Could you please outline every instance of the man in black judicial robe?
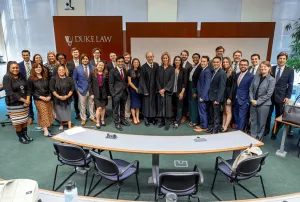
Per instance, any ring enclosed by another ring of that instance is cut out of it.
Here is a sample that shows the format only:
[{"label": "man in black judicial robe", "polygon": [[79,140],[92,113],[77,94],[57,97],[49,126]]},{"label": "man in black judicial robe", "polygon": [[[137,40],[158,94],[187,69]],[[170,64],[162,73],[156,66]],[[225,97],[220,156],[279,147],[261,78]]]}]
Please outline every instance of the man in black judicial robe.
[{"label": "man in black judicial robe", "polygon": [[166,126],[164,128],[165,131],[169,130],[169,129],[171,122],[170,118],[172,117],[172,98],[174,87],[175,73],[175,69],[173,66],[165,64],[164,66],[164,64],[158,68],[157,73],[156,79],[157,83],[158,101],[158,113],[161,117],[161,122],[159,126],[160,127]]},{"label": "man in black judicial robe", "polygon": [[159,66],[157,63],[153,62],[154,56],[152,52],[147,52],[146,55],[147,62],[143,65],[142,65],[140,74],[139,93],[143,95],[142,106],[142,112],[145,118],[145,124],[148,128],[151,125],[148,123],[153,123],[153,125],[157,125],[157,121],[155,119],[157,113],[157,109],[156,105],[157,103],[156,96],[157,98],[156,91],[156,72]]}]

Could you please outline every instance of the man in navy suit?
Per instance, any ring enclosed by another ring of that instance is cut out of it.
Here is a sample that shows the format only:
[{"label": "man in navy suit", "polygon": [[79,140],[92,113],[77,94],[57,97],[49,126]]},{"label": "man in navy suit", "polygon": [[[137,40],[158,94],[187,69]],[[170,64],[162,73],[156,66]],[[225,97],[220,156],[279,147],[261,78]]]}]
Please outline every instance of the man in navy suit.
[{"label": "man in navy suit", "polygon": [[202,70],[199,76],[199,78],[197,84],[198,104],[198,111],[200,119],[200,126],[195,126],[197,127],[193,130],[196,132],[203,132],[207,130],[208,126],[208,122],[207,105],[207,101],[209,101],[209,93],[211,77],[211,70],[209,67],[209,57],[207,56],[202,56],[201,60],[201,64]]},{"label": "man in navy suit", "polygon": [[[275,89],[272,98],[272,104],[270,107],[270,109],[267,121],[265,128],[265,132],[264,135],[267,135],[270,131],[270,124],[273,111],[275,105],[275,116],[277,117],[283,114],[283,108],[284,104],[288,104],[292,94],[294,78],[294,70],[286,66],[286,62],[288,58],[288,54],[284,52],[282,52],[277,55],[277,65],[272,67],[271,74],[275,79],[276,80]],[[283,124],[277,124],[277,130],[274,135],[272,133],[271,139],[276,139],[277,132],[278,132],[282,125]]]},{"label": "man in navy suit", "polygon": [[89,107],[90,120],[94,122],[95,123],[97,123],[95,116],[94,100],[92,96],[89,95],[88,86],[88,79],[90,74],[93,74],[93,68],[89,63],[89,59],[87,54],[82,54],[80,58],[81,64],[75,68],[73,75],[75,90],[77,91],[73,93],[78,93],[80,108],[81,125],[83,126],[85,125],[87,120],[86,110],[87,104]]},{"label": "man in navy suit", "polygon": [[234,116],[236,123],[236,130],[244,130],[246,123],[247,114],[249,109],[249,104],[250,100],[249,93],[249,89],[253,79],[254,79],[254,75],[248,71],[249,65],[249,61],[245,59],[242,59],[239,63],[240,72],[237,75],[237,84],[236,95],[234,103]]},{"label": "man in navy suit", "polygon": [[[27,80],[30,77],[33,61],[30,60],[30,51],[28,50],[22,50],[22,55],[23,61],[19,63],[20,72]],[[34,119],[34,114],[33,109],[32,98],[31,98],[29,106],[29,117],[28,124],[32,124]]]}]

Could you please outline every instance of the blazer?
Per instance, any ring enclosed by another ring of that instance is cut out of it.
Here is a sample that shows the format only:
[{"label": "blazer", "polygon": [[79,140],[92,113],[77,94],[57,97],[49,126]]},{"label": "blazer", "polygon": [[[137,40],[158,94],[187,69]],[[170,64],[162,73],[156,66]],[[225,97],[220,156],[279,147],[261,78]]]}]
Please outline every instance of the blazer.
[{"label": "blazer", "polygon": [[[91,60],[90,60],[89,64],[94,67],[96,66],[95,60],[93,59]],[[99,59],[101,60],[99,61],[104,63],[105,66],[107,64],[106,60]]]},{"label": "blazer", "polygon": [[[66,65],[67,68],[69,72],[69,77],[72,77],[73,79],[73,74],[76,67],[74,61],[75,60],[71,60],[67,62]],[[79,59],[79,64],[81,64],[81,62]]]},{"label": "blazer", "polygon": [[128,78],[125,73],[126,72],[125,68],[122,68],[124,76],[124,80],[121,79],[121,76],[119,71],[117,67],[112,69],[111,70],[109,73],[109,87],[110,93],[112,96],[114,100],[118,100],[121,98],[124,91],[127,91],[128,94],[128,89],[127,78]]},{"label": "blazer", "polygon": [[[200,67],[200,63],[196,68],[196,69],[193,74],[192,79],[192,88],[197,88],[197,83],[199,76],[199,75],[202,70],[201,65]],[[189,82],[189,80],[190,74],[193,68],[192,67],[188,69],[187,78],[187,82]]]},{"label": "blazer", "polygon": [[98,77],[93,73],[89,75],[89,81],[88,79],[89,85],[89,91],[90,95],[94,95],[94,99],[96,99],[100,100],[100,94],[101,92],[102,94],[102,99],[107,99],[108,96],[110,96],[109,88],[109,84],[108,82],[109,78],[108,75],[104,77],[103,76],[102,83],[102,91],[100,92],[100,90],[98,82]]},{"label": "blazer", "polygon": [[219,67],[219,69],[213,78],[214,73],[212,73],[212,77],[213,77],[210,82],[209,96],[209,100],[212,101],[222,102],[224,98],[224,94],[226,85],[226,74],[222,67]]},{"label": "blazer", "polygon": [[[275,88],[274,93],[271,100],[277,103],[282,103],[285,97],[286,98],[291,98],[293,86],[294,78],[294,70],[286,66],[285,66],[284,70],[281,75],[281,76],[275,86]],[[275,78],[275,82],[276,80],[276,67],[278,66],[274,66],[272,67],[271,76]]]},{"label": "blazer", "polygon": [[187,70],[191,68],[192,68],[192,64],[188,61],[187,61],[185,67],[183,68]]},{"label": "blazer", "polygon": [[204,100],[205,101],[209,101],[209,92],[211,79],[212,73],[211,75],[211,70],[208,65],[204,70],[202,70],[199,76],[199,78],[197,84],[197,90],[198,98],[200,98]]},{"label": "blazer", "polygon": [[[250,86],[254,78],[254,74],[253,76],[248,70],[247,72],[244,76],[239,85],[237,83],[236,86],[236,93],[235,102],[240,105],[248,104],[250,102],[249,91]],[[237,75],[237,81],[235,82],[238,82],[239,75],[242,73],[240,71]]]},{"label": "blazer", "polygon": [[[24,78],[27,78],[27,74],[24,62],[24,61],[18,63],[19,65],[20,73],[24,76],[26,77]],[[29,61],[31,62],[31,66],[32,65],[35,63],[33,61]]]},{"label": "blazer", "polygon": [[107,68],[108,72],[109,72],[113,69],[115,68],[112,62],[109,63],[104,66]]},{"label": "blazer", "polygon": [[[74,86],[76,91],[79,91],[80,94],[84,96],[87,94],[88,90],[88,78],[86,78],[86,77],[83,65],[79,65],[79,66],[75,68],[73,75],[74,82]],[[90,65],[88,65],[89,71],[89,75],[92,74],[93,74],[93,67]]]},{"label": "blazer", "polygon": [[250,87],[249,93],[250,101],[253,100],[254,100],[256,92],[258,91],[258,93],[257,106],[266,105],[272,105],[272,103],[271,98],[274,91],[276,81],[269,73],[260,85],[259,84],[261,76],[256,75],[253,80]]},{"label": "blazer", "polygon": [[185,68],[181,68],[178,75],[177,84],[177,90],[176,95],[178,96],[181,92],[183,87],[184,89],[185,87],[185,91],[184,95],[186,94],[187,82],[187,70]]},{"label": "blazer", "polygon": [[[259,66],[258,68],[255,75],[259,75],[260,73],[260,71]],[[248,71],[251,73],[253,66],[249,66]]]}]

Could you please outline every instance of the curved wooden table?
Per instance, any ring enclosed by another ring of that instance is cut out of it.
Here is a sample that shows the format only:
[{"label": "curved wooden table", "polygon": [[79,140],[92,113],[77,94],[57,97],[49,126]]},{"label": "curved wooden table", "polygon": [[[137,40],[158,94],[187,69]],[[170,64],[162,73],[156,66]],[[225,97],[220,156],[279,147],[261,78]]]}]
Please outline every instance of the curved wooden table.
[{"label": "curved wooden table", "polygon": [[[57,141],[71,144],[93,149],[97,149],[110,151],[146,154],[152,154],[152,178],[149,179],[149,183],[153,182],[156,186],[156,179],[159,173],[159,154],[201,154],[223,152],[233,152],[233,159],[241,152],[239,151],[246,149],[251,144],[257,146],[261,146],[265,144],[244,133],[239,131],[209,135],[205,135],[165,136],[143,135],[135,135],[115,133],[94,130],[77,127],[63,132],[51,138]],[[113,135],[116,134],[117,139],[111,139],[107,138],[107,135]]]}]

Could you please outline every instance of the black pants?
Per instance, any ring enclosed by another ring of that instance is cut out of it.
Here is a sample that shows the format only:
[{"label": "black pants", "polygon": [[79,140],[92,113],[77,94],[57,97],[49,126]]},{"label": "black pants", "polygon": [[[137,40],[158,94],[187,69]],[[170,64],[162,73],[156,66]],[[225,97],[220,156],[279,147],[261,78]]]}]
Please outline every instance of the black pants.
[{"label": "black pants", "polygon": [[76,91],[75,90],[73,94],[74,104],[74,108],[77,115],[81,114],[80,113],[78,105],[79,100],[78,95]]},{"label": "black pants", "polygon": [[[270,126],[271,122],[272,114],[274,110],[274,106],[275,108],[275,118],[276,118],[283,114],[283,107],[284,103],[283,102],[279,103],[274,102],[270,107],[270,109],[267,120],[265,127],[265,130],[264,135],[268,135],[270,131]],[[282,126],[282,124],[281,123],[277,123],[277,130],[274,135],[276,135],[278,131],[279,131]],[[274,126],[273,127],[274,129]],[[272,133],[273,135],[273,132]]]},{"label": "black pants", "polygon": [[214,101],[208,101],[208,128],[211,129],[211,128],[213,129],[213,133],[218,133],[218,132],[220,129],[221,128],[220,121],[221,118],[220,117],[221,105],[219,104],[214,104]]},{"label": "black pants", "polygon": [[180,125],[183,114],[183,108],[184,98],[181,100],[179,100],[179,98],[175,92],[172,96],[172,102],[174,114],[175,120],[178,125],[179,123]]},{"label": "black pants", "polygon": [[113,98],[113,113],[114,123],[119,125],[121,120],[125,120],[125,107],[128,95],[129,94],[125,91],[123,91],[123,96],[122,94],[121,98]]},{"label": "black pants", "polygon": [[[187,116],[187,115],[189,111],[189,105],[188,96],[186,96],[183,98],[182,109],[182,116]],[[186,87],[186,92],[189,92],[187,88]]]},{"label": "black pants", "polygon": [[28,117],[34,119],[33,105],[32,101],[32,97],[30,95],[30,99],[29,110]]}]

